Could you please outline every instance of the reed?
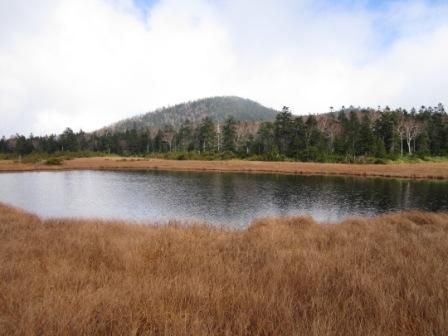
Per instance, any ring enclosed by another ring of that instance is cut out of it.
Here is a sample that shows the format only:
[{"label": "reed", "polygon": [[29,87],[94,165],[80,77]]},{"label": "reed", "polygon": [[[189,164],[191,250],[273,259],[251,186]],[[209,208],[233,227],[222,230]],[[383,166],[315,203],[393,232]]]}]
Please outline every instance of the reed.
[{"label": "reed", "polygon": [[312,163],[298,162],[274,162],[239,160],[210,161],[190,160],[175,160],[153,159],[134,157],[88,157],[86,158],[77,158],[63,161],[61,165],[48,166],[44,163],[19,163],[8,160],[0,161],[0,171],[28,171],[51,170],[115,170],[119,171],[146,170],[185,171],[235,172],[310,175],[327,175],[362,176],[421,179],[448,179],[448,161],[435,162],[413,163],[371,164]]},{"label": "reed", "polygon": [[0,335],[62,335],[126,334],[137,335],[448,335],[448,214],[416,212],[390,214],[371,218],[353,218],[334,225],[321,225],[306,217],[261,219],[256,221],[246,230],[230,231],[192,223],[188,225],[174,222],[165,225],[142,225],[90,220],[43,219],[4,205],[0,205]]}]

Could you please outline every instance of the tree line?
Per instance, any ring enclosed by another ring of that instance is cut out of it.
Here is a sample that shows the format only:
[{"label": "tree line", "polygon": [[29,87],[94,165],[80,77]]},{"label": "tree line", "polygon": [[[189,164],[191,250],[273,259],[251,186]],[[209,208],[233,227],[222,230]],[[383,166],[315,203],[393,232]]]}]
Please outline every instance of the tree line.
[{"label": "tree line", "polygon": [[419,110],[391,109],[387,107],[383,109],[344,107],[338,111],[322,115],[295,116],[286,105],[277,115],[273,122],[241,122],[230,116],[222,123],[216,122],[207,116],[197,125],[187,120],[177,129],[168,125],[153,132],[148,129],[141,130],[136,127],[122,131],[106,131],[91,133],[75,132],[68,127],[61,135],[37,136],[29,136],[17,135],[9,139],[3,137],[0,141],[0,153],[24,155],[34,152],[46,153],[88,151],[125,155],[141,155],[157,153],[167,153],[192,152],[200,155],[225,154],[229,157],[244,157],[255,156],[262,160],[275,160],[290,159],[306,161],[328,161],[335,160],[352,161],[363,157],[392,158],[408,155],[435,156],[448,155],[448,117],[443,104],[433,107],[422,106]]}]

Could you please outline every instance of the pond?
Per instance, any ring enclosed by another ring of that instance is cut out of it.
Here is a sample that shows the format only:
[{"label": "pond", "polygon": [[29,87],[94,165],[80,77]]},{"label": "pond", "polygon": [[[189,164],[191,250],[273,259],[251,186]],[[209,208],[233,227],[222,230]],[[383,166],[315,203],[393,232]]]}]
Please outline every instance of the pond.
[{"label": "pond", "polygon": [[448,181],[424,181],[370,178],[331,177],[258,174],[170,172],[117,172],[95,171],[67,171],[55,172],[0,173],[0,201],[22,208],[45,217],[66,217],[120,219],[138,221],[165,221],[169,219],[196,220],[237,228],[246,226],[255,218],[268,216],[309,215],[321,222],[335,222],[348,216],[371,215],[392,211],[415,209],[434,211],[448,211]]}]

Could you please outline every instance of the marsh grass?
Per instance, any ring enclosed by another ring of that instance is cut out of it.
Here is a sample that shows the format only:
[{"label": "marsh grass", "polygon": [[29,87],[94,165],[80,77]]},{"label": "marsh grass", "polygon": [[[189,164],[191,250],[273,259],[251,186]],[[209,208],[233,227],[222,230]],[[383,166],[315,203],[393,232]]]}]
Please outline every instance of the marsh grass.
[{"label": "marsh grass", "polygon": [[58,160],[62,161],[67,160],[71,160],[77,158],[99,157],[103,157],[107,155],[106,153],[87,151],[70,152],[66,151],[58,151],[53,153],[35,152],[26,155],[20,156],[16,154],[0,154],[0,160],[13,160],[16,162],[26,163],[33,164],[44,163],[48,161],[54,160]]},{"label": "marsh grass", "polygon": [[38,162],[33,164],[24,162],[19,163],[8,160],[0,160],[0,172],[17,171],[63,170],[104,170],[117,171],[148,170],[179,171],[200,171],[283,174],[334,176],[350,176],[423,179],[448,179],[448,161],[417,163],[383,164],[342,164],[320,163],[278,162],[239,160],[210,161],[190,160],[176,160],[154,159],[135,157],[120,157],[116,156],[73,158],[71,156],[63,157],[54,156],[45,158],[45,160],[56,158],[61,160],[62,165],[46,165],[43,157]]},{"label": "marsh grass", "polygon": [[48,165],[62,165],[63,161],[62,159],[58,158],[50,158],[46,160],[45,159],[45,164]]},{"label": "marsh grass", "polygon": [[198,225],[185,226],[174,222],[164,226],[149,226],[91,220],[46,220],[0,204],[0,335],[92,335],[96,334],[139,335],[448,335],[448,214],[413,212],[375,217],[350,219],[335,225],[319,225],[309,218],[276,218],[257,220],[247,230],[229,231]]}]

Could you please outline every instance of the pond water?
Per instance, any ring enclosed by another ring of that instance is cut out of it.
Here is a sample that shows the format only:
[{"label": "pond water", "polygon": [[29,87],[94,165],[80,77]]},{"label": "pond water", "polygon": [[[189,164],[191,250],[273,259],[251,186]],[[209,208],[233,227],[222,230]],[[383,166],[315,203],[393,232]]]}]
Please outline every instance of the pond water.
[{"label": "pond water", "polygon": [[321,222],[333,222],[349,216],[358,215],[373,215],[390,211],[413,209],[436,211],[448,211],[448,181],[422,181],[367,178],[305,176],[256,174],[169,172],[114,172],[92,171],[67,171],[60,172],[0,173],[0,201],[22,208],[45,217],[86,217],[122,219],[140,221],[165,221],[169,219],[198,220],[220,225],[225,225],[237,228],[246,226],[255,218],[268,216],[309,215]]}]

